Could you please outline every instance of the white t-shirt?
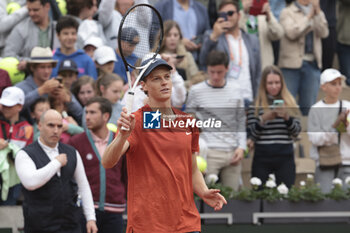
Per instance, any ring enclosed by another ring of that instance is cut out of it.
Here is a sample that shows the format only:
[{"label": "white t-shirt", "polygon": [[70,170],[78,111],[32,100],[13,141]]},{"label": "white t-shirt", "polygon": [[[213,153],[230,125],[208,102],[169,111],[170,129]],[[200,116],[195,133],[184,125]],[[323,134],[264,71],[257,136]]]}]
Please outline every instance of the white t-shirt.
[{"label": "white t-shirt", "polygon": [[[242,95],[243,99],[247,99],[253,102],[253,94],[251,81],[251,77],[249,69],[249,55],[246,47],[241,35],[237,38],[235,38],[231,35],[227,35],[227,40],[229,44],[230,52],[230,58],[229,69],[227,77],[230,79],[236,80],[239,82]],[[235,76],[233,69],[234,66],[240,66],[240,70],[238,78],[234,78]]]},{"label": "white t-shirt", "polygon": [[[338,134],[336,130],[332,126],[338,116],[339,110],[339,101],[333,104],[326,104],[322,99],[315,104],[311,107],[308,118],[308,133],[309,139],[312,143],[312,147],[310,150],[310,156],[317,161],[319,157],[317,149],[317,146],[332,145],[338,143]],[[343,164],[350,165],[350,123],[347,128],[347,132],[341,134],[340,145],[340,151],[342,156]],[[350,110],[350,102],[342,99],[342,111]]]}]

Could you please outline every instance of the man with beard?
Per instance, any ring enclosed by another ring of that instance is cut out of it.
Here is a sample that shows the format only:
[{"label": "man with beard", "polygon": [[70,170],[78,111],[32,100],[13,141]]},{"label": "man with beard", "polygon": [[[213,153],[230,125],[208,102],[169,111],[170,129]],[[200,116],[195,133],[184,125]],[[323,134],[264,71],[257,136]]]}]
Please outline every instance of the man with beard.
[{"label": "man with beard", "polygon": [[107,99],[100,97],[94,97],[87,102],[86,109],[86,124],[87,128],[85,132],[74,136],[70,140],[69,144],[76,148],[79,152],[81,156],[93,195],[98,229],[100,233],[110,233],[114,232],[121,233],[123,229],[123,222],[122,215],[126,206],[124,173],[126,166],[124,159],[121,159],[118,164],[111,169],[105,170],[101,163],[101,158],[107,146],[111,143],[115,136],[106,126],[112,113],[112,108],[111,104]]}]

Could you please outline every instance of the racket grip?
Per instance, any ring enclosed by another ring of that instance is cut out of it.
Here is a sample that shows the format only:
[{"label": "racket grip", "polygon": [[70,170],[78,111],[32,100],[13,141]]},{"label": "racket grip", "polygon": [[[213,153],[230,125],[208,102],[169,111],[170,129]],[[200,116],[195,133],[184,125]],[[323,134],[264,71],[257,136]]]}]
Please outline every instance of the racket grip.
[{"label": "racket grip", "polygon": [[[133,103],[134,97],[134,92],[132,91],[128,91],[128,92],[125,98],[126,98],[126,102],[127,114],[130,115],[132,110]],[[130,129],[125,127],[123,126],[122,126],[121,129],[124,130],[128,131]]]}]

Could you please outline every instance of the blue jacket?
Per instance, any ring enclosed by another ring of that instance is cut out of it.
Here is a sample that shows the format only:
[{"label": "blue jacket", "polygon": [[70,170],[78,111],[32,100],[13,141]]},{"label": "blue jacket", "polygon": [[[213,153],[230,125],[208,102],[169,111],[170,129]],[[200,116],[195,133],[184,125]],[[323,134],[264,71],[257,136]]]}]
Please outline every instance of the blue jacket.
[{"label": "blue jacket", "polygon": [[[125,66],[123,61],[121,57],[121,56],[116,53],[117,61],[113,64],[115,64],[114,67],[113,73],[114,73],[120,76],[124,81],[124,83],[128,83]],[[130,64],[134,65],[136,62],[138,58],[135,54],[131,54],[130,56],[126,57],[127,62]],[[130,72],[134,69],[132,69],[129,67]]]},{"label": "blue jacket", "polygon": [[95,65],[93,61],[84,51],[80,49],[73,53],[69,55],[64,55],[66,54],[61,53],[60,48],[58,48],[55,53],[53,57],[53,59],[59,60],[57,65],[53,70],[51,76],[52,77],[56,77],[58,72],[58,68],[60,64],[60,62],[66,59],[71,59],[77,64],[79,73],[78,76],[79,77],[83,75],[88,75],[95,79],[96,81],[97,77],[97,73]]},{"label": "blue jacket", "polygon": [[[260,81],[261,69],[260,47],[258,37],[254,35],[249,34],[241,30],[242,37],[248,52],[249,58],[249,69],[251,77],[252,88],[253,92],[253,98],[255,98],[257,93]],[[206,61],[207,55],[211,52],[209,51],[215,50],[222,51],[226,53],[229,58],[230,52],[229,48],[228,43],[224,34],[221,35],[217,41],[213,41],[209,38],[213,30],[209,30],[205,32],[203,43],[201,48],[199,60],[201,69],[206,69]]]}]

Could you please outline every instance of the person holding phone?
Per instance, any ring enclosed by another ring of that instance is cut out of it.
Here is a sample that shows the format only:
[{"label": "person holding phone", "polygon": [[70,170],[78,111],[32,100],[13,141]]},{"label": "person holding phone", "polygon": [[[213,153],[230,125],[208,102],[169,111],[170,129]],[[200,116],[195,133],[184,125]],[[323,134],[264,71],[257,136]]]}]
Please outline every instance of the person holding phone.
[{"label": "person holding phone", "polygon": [[159,51],[161,55],[169,55],[169,57],[172,57],[177,71],[181,74],[182,78],[187,82],[185,83],[190,83],[192,77],[196,75],[199,71],[196,63],[191,53],[187,51],[182,41],[183,37],[181,30],[177,22],[172,20],[168,20],[164,22],[164,40],[163,40]]},{"label": "person holding phone", "polygon": [[260,78],[261,67],[260,48],[258,38],[254,35],[249,34],[239,28],[239,23],[241,16],[238,2],[233,0],[222,0],[218,7],[218,14],[220,15],[214,25],[212,30],[207,31],[204,36],[203,42],[200,55],[200,64],[201,68],[205,69],[207,56],[213,50],[223,51],[230,57],[227,78],[231,79],[240,84],[240,88],[246,107],[252,102],[256,95]]},{"label": "person holding phone", "polygon": [[257,35],[259,39],[260,47],[261,51],[260,53],[261,57],[262,69],[269,65],[273,65],[275,60],[273,48],[272,43],[281,39],[284,34],[283,28],[276,18],[271,10],[270,6],[269,1],[265,0],[242,0],[243,5],[243,9],[241,10],[240,27],[248,33]]},{"label": "person holding phone", "polygon": [[[63,86],[56,78],[51,78],[52,69],[56,66],[57,62],[53,57],[51,48],[34,47],[31,53],[30,60],[27,61],[28,67],[29,72],[30,70],[30,75],[26,77],[26,79],[21,82],[15,85],[20,88],[24,91],[25,95],[25,101],[21,115],[26,118],[29,123],[33,124],[35,121],[32,117],[30,113],[30,107],[40,96],[46,97],[50,94],[57,95],[60,93]],[[81,118],[82,112],[82,108],[76,99],[70,96],[66,96],[66,105],[71,115],[79,122]]]},{"label": "person holding phone", "polygon": [[254,146],[254,154],[252,168],[252,177],[259,177],[264,184],[271,173],[275,174],[277,184],[284,183],[287,187],[291,187],[294,183],[296,174],[294,157],[293,140],[297,137],[301,130],[300,122],[295,116],[299,114],[299,109],[293,97],[288,90],[285,84],[281,70],[277,67],[273,65],[267,67],[263,70],[257,98],[254,106],[249,108],[247,117],[248,127],[248,138],[247,143],[251,150]]}]

